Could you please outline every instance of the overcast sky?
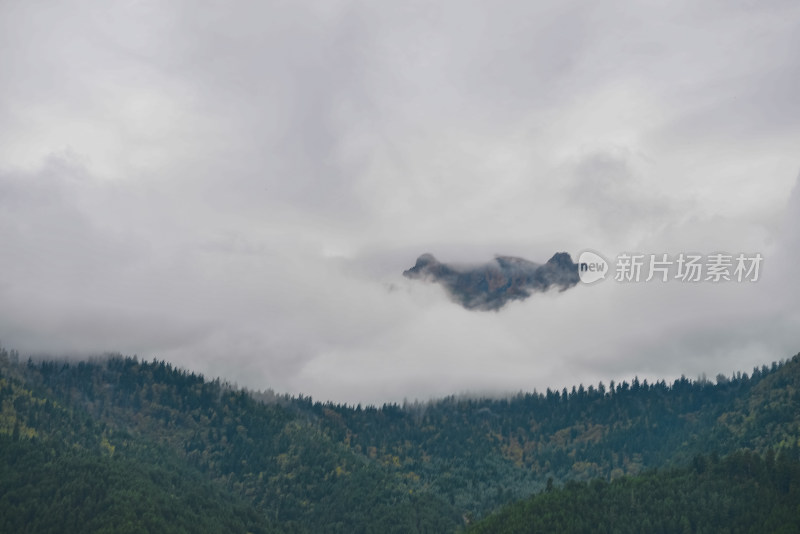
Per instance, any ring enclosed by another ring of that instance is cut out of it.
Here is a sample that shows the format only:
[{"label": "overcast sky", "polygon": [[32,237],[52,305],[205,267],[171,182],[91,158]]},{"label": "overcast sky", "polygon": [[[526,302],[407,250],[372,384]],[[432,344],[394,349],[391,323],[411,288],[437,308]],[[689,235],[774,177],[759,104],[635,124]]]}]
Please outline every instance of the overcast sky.
[{"label": "overcast sky", "polygon": [[[797,1],[544,2],[406,1],[109,2],[2,0],[0,4],[0,344],[24,353],[86,355],[112,351],[160,359],[252,388],[313,395],[320,400],[372,403],[461,393],[519,391],[627,379],[729,374],[800,352],[797,264],[800,253],[800,7]],[[446,262],[487,262],[497,253],[543,263],[559,250],[576,255],[587,248],[613,259],[620,253],[762,253],[758,283],[619,283],[609,280],[513,302],[498,312],[468,311],[449,301],[441,287],[401,277],[425,251]]]}]

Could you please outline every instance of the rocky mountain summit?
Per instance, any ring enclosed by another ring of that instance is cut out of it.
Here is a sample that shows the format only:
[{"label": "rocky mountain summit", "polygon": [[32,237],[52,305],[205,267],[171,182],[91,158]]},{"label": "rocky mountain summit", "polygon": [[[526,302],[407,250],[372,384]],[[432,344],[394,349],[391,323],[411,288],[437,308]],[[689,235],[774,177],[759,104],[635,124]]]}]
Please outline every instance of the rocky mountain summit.
[{"label": "rocky mountain summit", "polygon": [[567,252],[555,253],[544,265],[521,258],[508,256],[496,256],[492,261],[482,264],[473,265],[451,264],[440,262],[431,254],[427,253],[419,256],[414,267],[404,271],[403,275],[408,278],[440,283],[455,302],[470,310],[499,310],[511,300],[524,300],[536,292],[543,292],[555,287],[562,291],[571,288],[579,281],[578,268]]}]

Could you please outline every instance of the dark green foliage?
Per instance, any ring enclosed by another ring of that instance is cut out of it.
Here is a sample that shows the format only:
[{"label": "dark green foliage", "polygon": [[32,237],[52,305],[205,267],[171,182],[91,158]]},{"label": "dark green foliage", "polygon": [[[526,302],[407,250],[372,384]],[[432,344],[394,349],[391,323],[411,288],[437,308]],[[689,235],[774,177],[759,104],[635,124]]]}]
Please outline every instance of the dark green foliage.
[{"label": "dark green foliage", "polygon": [[[85,474],[115,468],[110,474],[127,474],[94,481],[76,490],[106,493],[109,489],[123,493],[131,491],[124,481],[138,482],[137,466],[156,466],[158,476],[170,476],[174,472],[189,476],[258,511],[262,525],[277,524],[286,532],[440,532],[450,530],[460,521],[453,507],[413,485],[337,442],[313,422],[312,414],[304,413],[302,399],[288,406],[257,402],[249,393],[173,369],[163,362],[142,362],[128,358],[111,358],[102,362],[69,364],[49,361],[5,368],[0,383],[0,401],[9,408],[7,417],[15,422],[6,439],[23,452],[45,442],[71,454],[56,456],[49,465]],[[6,516],[29,519],[26,510],[8,506]],[[80,500],[75,513],[92,516],[96,509]],[[175,490],[184,498],[199,499],[183,491],[194,486],[182,486]],[[157,516],[163,515],[158,501],[147,507]],[[235,527],[216,527],[210,522],[209,531],[236,531]],[[9,492],[24,480],[9,476]],[[174,514],[167,514],[169,524],[182,525]],[[46,472],[34,471],[34,478],[48,480]],[[164,458],[173,458],[175,462],[163,468]],[[137,495],[150,490],[134,485]],[[129,504],[129,512],[140,509]]]},{"label": "dark green foliage", "polygon": [[275,532],[254,508],[194,473],[178,466],[151,466],[146,463],[54,447],[50,443],[13,441],[6,436],[0,439],[0,532],[119,533],[174,532],[178,533],[203,532]]},{"label": "dark green foliage", "polygon": [[[655,468],[692,466],[697,476],[705,476],[713,462],[709,454],[725,455],[745,447],[766,455],[773,448],[772,465],[796,446],[800,433],[800,365],[799,359],[716,381],[627,382],[518,395],[507,399],[449,398],[430,403],[361,408],[315,402],[310,398],[255,394],[175,368],[168,363],[116,356],[89,362],[46,361],[19,363],[15,355],[0,350],[0,433],[22,459],[48,451],[51,471],[31,470],[35,479],[54,480],[47,474],[63,468],[65,477],[90,481],[75,492],[102,493],[110,499],[108,518],[137,515],[135,506],[115,497],[134,490],[153,499],[147,508],[180,531],[185,518],[164,508],[173,494],[183,510],[195,510],[194,504],[217,494],[225,509],[236,509],[240,523],[229,523],[222,511],[212,512],[223,523],[207,520],[209,530],[269,529],[271,524],[286,532],[451,532],[514,501],[566,483],[598,479],[602,483]],[[14,507],[0,508],[0,516],[18,527],[32,521],[23,498]],[[25,487],[14,463],[8,463],[5,491],[9,496]],[[73,501],[75,517],[103,516],[92,501]],[[79,473],[105,472],[96,484]],[[158,480],[157,489],[148,488],[147,480]],[[179,485],[174,477],[193,482]]]},{"label": "dark green foliage", "polygon": [[800,533],[800,462],[785,452],[777,463],[751,452],[739,451],[720,461],[697,455],[691,468],[655,471],[638,476],[621,478],[610,483],[596,480],[589,483],[569,482],[561,489],[543,493],[522,502],[516,503],[472,526],[468,533],[522,534],[543,532],[576,533],[590,532],[605,533],[716,533],[720,532],[741,533]]}]

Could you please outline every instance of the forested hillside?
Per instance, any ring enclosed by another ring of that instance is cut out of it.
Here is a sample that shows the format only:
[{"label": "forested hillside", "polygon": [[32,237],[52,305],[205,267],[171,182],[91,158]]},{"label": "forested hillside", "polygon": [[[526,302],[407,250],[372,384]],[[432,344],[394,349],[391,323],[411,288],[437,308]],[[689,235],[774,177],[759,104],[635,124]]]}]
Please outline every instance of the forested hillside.
[{"label": "forested hillside", "polygon": [[543,532],[574,533],[592,532],[625,533],[710,533],[720,532],[789,534],[800,532],[800,463],[796,449],[783,451],[776,457],[771,450],[763,458],[754,452],[738,451],[721,460],[715,455],[708,457],[699,454],[688,468],[649,472],[639,476],[621,478],[610,483],[597,479],[589,483],[569,482],[562,488],[543,492],[527,500],[514,504],[468,529],[469,534],[513,534]]},{"label": "forested hillside", "polygon": [[[684,468],[701,453],[717,459],[745,448],[762,456],[795,449],[800,435],[800,358],[711,381],[642,382],[601,384],[494,399],[447,398],[437,402],[363,407],[314,402],[311,398],[254,394],[161,362],[116,356],[85,362],[21,360],[15,352],[0,351],[0,444],[2,451],[0,502],[1,531],[57,531],[53,525],[89,532],[113,531],[350,532],[453,532],[517,500],[569,482],[594,480],[588,487],[617,488],[607,482],[655,468]],[[659,471],[657,476],[671,477],[679,471]]]}]

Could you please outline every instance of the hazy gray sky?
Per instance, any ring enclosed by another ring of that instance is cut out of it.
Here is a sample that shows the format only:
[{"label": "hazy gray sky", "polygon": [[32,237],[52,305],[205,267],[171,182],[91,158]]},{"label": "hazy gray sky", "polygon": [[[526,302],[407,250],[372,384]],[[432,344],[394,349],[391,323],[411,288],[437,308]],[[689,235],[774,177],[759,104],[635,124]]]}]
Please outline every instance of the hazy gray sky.
[{"label": "hazy gray sky", "polygon": [[[546,2],[405,1],[111,2],[3,0],[0,11],[0,343],[25,353],[86,354],[113,351],[160,359],[244,385],[348,402],[414,399],[455,393],[528,390],[633,377],[670,378],[750,369],[800,352],[797,265],[800,247],[800,4],[794,1]],[[586,248],[604,253],[759,252],[765,257],[757,283],[616,283],[610,280],[512,303],[498,312],[471,312],[451,303],[438,285],[409,281],[401,276],[426,251],[447,262],[486,262],[495,254],[517,255],[542,264],[558,250],[576,254]]]}]

